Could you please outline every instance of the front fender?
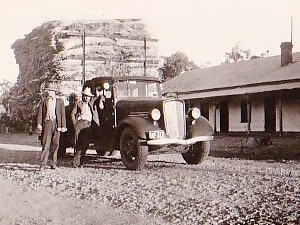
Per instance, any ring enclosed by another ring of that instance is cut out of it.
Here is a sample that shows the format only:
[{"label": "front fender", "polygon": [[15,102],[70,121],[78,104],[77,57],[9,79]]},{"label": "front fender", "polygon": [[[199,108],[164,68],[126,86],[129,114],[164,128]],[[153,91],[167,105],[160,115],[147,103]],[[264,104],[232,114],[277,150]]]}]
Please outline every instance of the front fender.
[{"label": "front fender", "polygon": [[130,126],[137,134],[140,138],[145,139],[146,139],[146,132],[153,130],[157,130],[161,129],[150,122],[150,121],[140,117],[129,117],[125,119],[119,124],[119,127]]},{"label": "front fender", "polygon": [[213,135],[213,128],[210,123],[205,117],[201,116],[201,117],[194,121],[194,123],[190,124],[190,125],[188,129],[188,134],[189,138],[200,136],[208,136]]}]

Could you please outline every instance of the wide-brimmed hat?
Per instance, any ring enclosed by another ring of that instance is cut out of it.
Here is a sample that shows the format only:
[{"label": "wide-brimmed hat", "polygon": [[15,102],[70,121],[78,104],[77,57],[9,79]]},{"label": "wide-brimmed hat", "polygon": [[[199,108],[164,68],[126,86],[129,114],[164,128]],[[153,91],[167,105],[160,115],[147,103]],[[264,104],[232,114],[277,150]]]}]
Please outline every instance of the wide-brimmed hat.
[{"label": "wide-brimmed hat", "polygon": [[91,88],[90,87],[86,87],[82,92],[82,94],[86,96],[93,97],[94,96],[91,91]]}]

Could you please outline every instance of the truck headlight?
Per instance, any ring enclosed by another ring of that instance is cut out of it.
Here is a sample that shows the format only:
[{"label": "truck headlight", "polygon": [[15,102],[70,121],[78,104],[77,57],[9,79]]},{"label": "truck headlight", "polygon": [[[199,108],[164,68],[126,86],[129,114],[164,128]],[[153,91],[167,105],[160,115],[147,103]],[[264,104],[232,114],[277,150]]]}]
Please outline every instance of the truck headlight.
[{"label": "truck headlight", "polygon": [[191,118],[196,119],[200,118],[201,114],[200,109],[195,107],[193,108],[189,111],[188,116]]},{"label": "truck headlight", "polygon": [[161,112],[157,109],[156,108],[151,111],[151,116],[154,121],[158,121],[159,120],[161,116]]}]

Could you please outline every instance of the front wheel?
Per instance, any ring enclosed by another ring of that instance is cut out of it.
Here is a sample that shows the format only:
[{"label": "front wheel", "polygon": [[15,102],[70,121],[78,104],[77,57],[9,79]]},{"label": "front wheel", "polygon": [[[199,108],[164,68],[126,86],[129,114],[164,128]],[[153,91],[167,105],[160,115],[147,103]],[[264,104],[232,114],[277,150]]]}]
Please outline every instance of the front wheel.
[{"label": "front wheel", "polygon": [[198,164],[202,163],[207,159],[210,149],[210,143],[209,141],[206,141],[202,142],[197,142],[197,143],[190,146],[188,152],[184,153],[182,153],[182,155],[185,161],[189,164]]},{"label": "front wheel", "polygon": [[143,169],[147,160],[148,152],[148,148],[147,146],[143,146],[140,144],[140,140],[139,138],[133,130],[129,127],[128,127],[123,130],[123,131],[120,138],[120,149],[121,159],[123,163],[128,169],[133,170],[139,171]]}]

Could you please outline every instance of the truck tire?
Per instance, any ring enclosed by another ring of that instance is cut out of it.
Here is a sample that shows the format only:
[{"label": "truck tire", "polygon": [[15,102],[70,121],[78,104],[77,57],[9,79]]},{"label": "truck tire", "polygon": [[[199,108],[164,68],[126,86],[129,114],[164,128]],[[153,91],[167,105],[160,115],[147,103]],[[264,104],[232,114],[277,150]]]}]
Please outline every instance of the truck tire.
[{"label": "truck tire", "polygon": [[106,152],[105,150],[101,150],[97,149],[96,151],[98,156],[103,156],[107,153]]},{"label": "truck tire", "polygon": [[120,149],[121,159],[126,168],[130,170],[141,171],[144,167],[147,160],[148,152],[148,148],[149,147],[140,145],[139,138],[133,130],[129,127],[128,127],[123,130],[123,131],[120,138]]},{"label": "truck tire", "polygon": [[62,146],[60,146],[58,150],[57,155],[58,158],[62,158],[66,156],[66,148]]},{"label": "truck tire", "polygon": [[182,154],[183,159],[189,164],[199,164],[204,162],[207,158],[209,154],[210,148],[210,141],[206,141],[202,142],[197,142],[197,143],[190,146],[188,152]]}]

